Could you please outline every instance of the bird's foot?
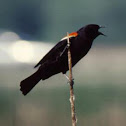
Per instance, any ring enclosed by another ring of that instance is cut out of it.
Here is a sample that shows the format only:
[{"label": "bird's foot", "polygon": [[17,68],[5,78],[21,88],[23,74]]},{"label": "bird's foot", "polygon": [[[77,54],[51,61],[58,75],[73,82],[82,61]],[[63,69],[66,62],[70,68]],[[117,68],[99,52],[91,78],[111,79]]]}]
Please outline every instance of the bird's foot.
[{"label": "bird's foot", "polygon": [[72,78],[72,82],[71,82],[69,78],[65,73],[64,75],[67,80],[67,83],[70,84],[72,83],[72,86],[74,83],[74,78]]},{"label": "bird's foot", "polygon": [[68,80],[67,83],[72,86],[74,85],[74,79],[71,80],[73,81]]}]

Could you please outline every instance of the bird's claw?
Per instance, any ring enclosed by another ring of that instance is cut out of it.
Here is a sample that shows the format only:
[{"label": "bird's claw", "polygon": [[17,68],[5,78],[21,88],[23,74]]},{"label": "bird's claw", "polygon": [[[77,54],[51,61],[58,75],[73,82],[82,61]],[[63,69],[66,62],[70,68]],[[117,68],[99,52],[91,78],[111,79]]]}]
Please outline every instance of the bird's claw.
[{"label": "bird's claw", "polygon": [[74,78],[72,78],[72,82],[70,79],[68,79],[67,84],[71,84],[74,85]]},{"label": "bird's claw", "polygon": [[67,83],[70,84],[74,84],[74,78],[72,78],[72,83],[71,81],[67,75],[65,73],[64,75],[67,80]]}]

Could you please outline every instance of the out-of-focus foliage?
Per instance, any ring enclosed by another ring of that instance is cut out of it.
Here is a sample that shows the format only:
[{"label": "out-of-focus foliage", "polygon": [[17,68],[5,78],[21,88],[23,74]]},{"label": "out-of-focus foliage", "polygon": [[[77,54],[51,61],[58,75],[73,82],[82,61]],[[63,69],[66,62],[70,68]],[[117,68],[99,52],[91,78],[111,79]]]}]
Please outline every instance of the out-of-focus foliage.
[{"label": "out-of-focus foliage", "polygon": [[126,1],[124,0],[117,1],[113,0],[40,0],[0,0],[0,74],[0,126],[57,126],[71,125],[69,98],[69,86],[66,80],[62,74],[54,76],[44,81],[40,81],[38,85],[25,97],[20,93],[20,81],[32,74],[37,69],[32,69],[35,64],[51,49],[54,44],[45,42],[57,42],[68,32],[72,32],[87,24],[94,23],[101,25],[105,25],[106,29],[100,29],[109,37],[97,37],[96,43],[86,57],[81,60],[73,69],[73,74],[75,81],[74,90],[75,88],[75,97],[76,109],[78,121],[78,125],[91,126],[124,126],[126,123],[126,76],[125,78],[126,72],[126,53],[125,40],[126,18],[125,14],[126,10]]},{"label": "out-of-focus foliage", "polygon": [[[20,36],[26,39],[45,40],[57,41],[67,33],[65,32],[71,32],[77,30],[81,27],[87,24],[92,23],[96,23],[101,25],[105,25],[107,27],[105,31],[110,41],[116,43],[119,41],[122,43],[125,42],[125,31],[126,27],[125,23],[126,21],[126,17],[125,15],[126,9],[125,7],[126,1],[122,0],[118,1],[110,0],[78,0],[59,0],[45,0],[20,0],[22,1],[16,0],[1,0],[0,3],[0,9],[1,7],[0,16],[0,28],[10,30],[20,34]],[[104,40],[105,44],[108,40]],[[101,41],[100,38],[99,41]]]}]

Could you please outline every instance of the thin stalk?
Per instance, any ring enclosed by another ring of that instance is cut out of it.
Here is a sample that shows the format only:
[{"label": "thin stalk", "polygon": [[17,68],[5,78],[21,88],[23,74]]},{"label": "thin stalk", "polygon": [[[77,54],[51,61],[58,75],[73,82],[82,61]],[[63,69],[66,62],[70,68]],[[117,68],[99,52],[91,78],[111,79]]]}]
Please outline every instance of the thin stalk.
[{"label": "thin stalk", "polygon": [[69,35],[67,32],[67,39],[68,53],[68,60],[69,72],[69,76],[70,90],[70,100],[71,108],[71,112],[72,126],[76,126],[76,118],[75,109],[75,105],[74,101],[75,99],[74,95],[74,91],[73,87],[74,83],[72,75],[72,60],[70,46],[71,44],[69,40]]}]

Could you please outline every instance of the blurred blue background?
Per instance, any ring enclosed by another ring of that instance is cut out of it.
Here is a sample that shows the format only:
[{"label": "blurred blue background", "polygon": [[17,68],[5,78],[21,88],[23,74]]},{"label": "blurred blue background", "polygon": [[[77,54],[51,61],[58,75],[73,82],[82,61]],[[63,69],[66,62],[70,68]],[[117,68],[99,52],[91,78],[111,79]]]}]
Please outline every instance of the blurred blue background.
[{"label": "blurred blue background", "polygon": [[66,33],[75,31],[87,24],[94,23],[105,26],[107,27],[101,30],[107,37],[100,36],[95,40],[92,48],[85,58],[82,59],[73,69],[73,73],[75,81],[75,92],[76,102],[75,100],[76,108],[76,112],[78,120],[78,125],[95,126],[124,126],[126,123],[125,116],[126,118],[126,66],[125,68],[126,60],[126,45],[125,43],[126,39],[125,34],[126,24],[125,26],[126,18],[125,14],[126,10],[125,5],[126,1],[122,0],[118,1],[110,0],[77,0],[66,0],[62,1],[58,0],[20,0],[22,1],[14,0],[0,0],[0,58],[1,56],[0,65],[0,126],[32,126],[36,125],[38,126],[45,125],[43,126],[57,125],[61,126],[66,125],[71,125],[69,97],[69,86],[66,80],[62,74],[59,74],[39,83],[28,95],[24,97],[19,90],[19,82],[37,70],[32,68],[62,37],[66,36]]}]

